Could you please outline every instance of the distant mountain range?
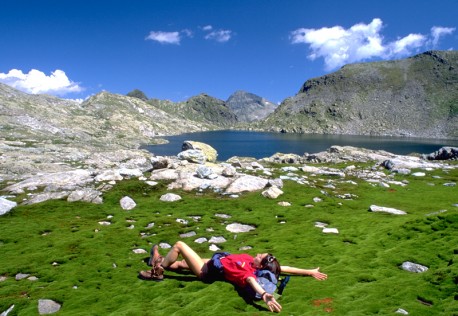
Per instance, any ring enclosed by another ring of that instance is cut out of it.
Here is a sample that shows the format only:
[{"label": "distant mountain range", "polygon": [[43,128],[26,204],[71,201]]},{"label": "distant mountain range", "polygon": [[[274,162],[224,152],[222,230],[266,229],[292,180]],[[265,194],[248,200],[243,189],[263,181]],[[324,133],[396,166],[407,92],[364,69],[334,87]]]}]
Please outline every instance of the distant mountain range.
[{"label": "distant mountain range", "polygon": [[183,102],[174,102],[147,98],[139,91],[128,96],[102,92],[91,97],[81,104],[51,96],[26,94],[0,83],[0,139],[11,141],[45,142],[49,144],[71,144],[102,148],[135,148],[142,144],[155,142],[153,137],[191,132],[221,129],[247,129],[293,133],[314,133],[411,136],[437,138],[458,138],[458,51],[431,51],[409,58],[395,61],[377,62],[348,65],[331,74],[306,81],[297,94],[285,100],[278,106],[252,93],[237,91],[225,101],[203,94],[191,98]]}]

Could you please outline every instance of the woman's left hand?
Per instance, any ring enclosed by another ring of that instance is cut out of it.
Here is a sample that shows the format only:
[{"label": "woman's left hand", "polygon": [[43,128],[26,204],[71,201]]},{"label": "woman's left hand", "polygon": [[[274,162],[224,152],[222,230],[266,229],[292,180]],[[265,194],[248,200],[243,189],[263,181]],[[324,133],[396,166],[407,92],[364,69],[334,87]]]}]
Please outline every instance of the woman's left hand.
[{"label": "woman's left hand", "polygon": [[263,299],[266,304],[272,313],[273,312],[279,312],[282,310],[282,306],[277,302],[272,294],[266,293],[263,295]]},{"label": "woman's left hand", "polygon": [[318,280],[326,280],[327,278],[327,274],[322,273],[318,270],[320,269],[318,266],[318,268],[310,270],[310,276],[311,276]]}]

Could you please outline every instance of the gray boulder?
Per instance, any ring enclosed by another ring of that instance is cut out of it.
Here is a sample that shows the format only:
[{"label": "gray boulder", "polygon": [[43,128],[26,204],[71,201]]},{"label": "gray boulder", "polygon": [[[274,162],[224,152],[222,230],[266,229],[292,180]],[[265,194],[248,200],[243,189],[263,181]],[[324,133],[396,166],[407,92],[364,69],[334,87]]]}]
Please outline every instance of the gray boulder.
[{"label": "gray boulder", "polygon": [[196,170],[196,174],[199,178],[203,179],[207,178],[207,179],[213,174],[213,170],[209,167],[204,165],[200,165]]},{"label": "gray boulder", "polygon": [[423,157],[429,160],[457,160],[458,158],[458,147],[442,147],[437,151],[429,154]]},{"label": "gray boulder", "polygon": [[127,196],[124,196],[120,201],[121,208],[124,210],[130,210],[136,207],[136,205],[135,201],[131,198]]},{"label": "gray boulder", "polygon": [[422,273],[427,271],[428,269],[427,267],[422,265],[406,261],[407,262],[403,262],[402,266],[401,266],[403,270],[415,273]]},{"label": "gray boulder", "polygon": [[276,187],[277,186],[273,186],[271,187],[270,187],[266,190],[262,192],[262,195],[267,198],[274,199],[275,199],[279,196],[283,194],[283,191]]},{"label": "gray boulder", "polygon": [[189,149],[181,152],[177,155],[179,159],[188,161],[190,162],[202,164],[205,163],[206,159],[206,157],[204,153],[200,150]]},{"label": "gray boulder", "polygon": [[379,206],[375,205],[371,205],[368,209],[372,212],[383,212],[396,215],[406,215],[407,213],[405,211],[399,210],[392,208]]},{"label": "gray boulder", "polygon": [[52,314],[57,312],[60,310],[61,306],[60,304],[52,300],[48,299],[39,299],[38,304],[38,311],[40,315]]},{"label": "gray boulder", "polygon": [[216,150],[211,146],[207,144],[199,142],[193,141],[185,141],[182,146],[182,150],[184,151],[191,150],[197,150],[202,152],[204,156],[206,161],[212,162],[216,162],[217,158],[218,155]]},{"label": "gray boulder", "polygon": [[12,209],[17,206],[17,203],[12,201],[10,201],[2,197],[0,197],[0,216],[5,214],[9,212]]},{"label": "gray boulder", "polygon": [[181,200],[181,196],[180,196],[176,194],[171,193],[167,193],[167,194],[161,196],[160,200],[162,201],[169,202],[174,202],[180,200]]},{"label": "gray boulder", "polygon": [[252,230],[255,230],[255,227],[249,225],[237,223],[233,223],[228,225],[227,224],[226,228],[229,232],[236,233],[248,232]]},{"label": "gray boulder", "polygon": [[232,182],[226,190],[227,193],[234,193],[249,192],[261,190],[265,188],[268,182],[268,180],[263,178],[258,177],[249,175],[243,175]]},{"label": "gray boulder", "polygon": [[67,199],[68,202],[72,202],[79,201],[88,202],[96,204],[102,204],[103,200],[101,196],[102,192],[89,188],[83,188],[85,189],[78,190],[71,192]]}]

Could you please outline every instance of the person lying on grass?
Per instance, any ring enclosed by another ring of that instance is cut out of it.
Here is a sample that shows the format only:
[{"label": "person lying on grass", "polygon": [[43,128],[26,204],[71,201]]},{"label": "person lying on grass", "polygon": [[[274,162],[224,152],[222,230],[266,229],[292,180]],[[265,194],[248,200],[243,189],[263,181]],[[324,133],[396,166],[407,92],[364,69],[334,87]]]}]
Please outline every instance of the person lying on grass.
[{"label": "person lying on grass", "polygon": [[[151,251],[150,265],[152,265],[151,271],[141,271],[139,277],[146,280],[163,280],[163,275],[164,269],[171,270],[179,270],[183,269],[190,270],[200,279],[205,282],[211,282],[217,280],[225,280],[230,282],[241,288],[251,287],[254,292],[258,294],[272,312],[280,312],[282,308],[271,293],[266,292],[262,286],[256,280],[256,270],[267,270],[271,272],[278,278],[280,273],[295,275],[311,276],[318,280],[327,280],[327,275],[320,272],[318,268],[310,270],[286,266],[281,266],[276,258],[272,255],[267,253],[257,254],[254,258],[247,254],[216,253],[211,259],[203,259],[190,247],[182,241],[177,241],[165,257],[161,256],[158,250],[158,245],[154,245]],[[177,261],[180,254],[184,260]]]}]

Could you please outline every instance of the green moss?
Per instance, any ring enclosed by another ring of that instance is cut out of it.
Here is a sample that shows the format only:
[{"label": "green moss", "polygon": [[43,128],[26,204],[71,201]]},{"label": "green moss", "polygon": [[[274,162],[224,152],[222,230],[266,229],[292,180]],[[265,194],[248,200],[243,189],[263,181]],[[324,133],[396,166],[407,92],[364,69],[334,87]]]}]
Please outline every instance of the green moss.
[{"label": "green moss", "polygon": [[[457,294],[458,272],[458,222],[456,188],[443,186],[445,182],[458,181],[458,169],[445,172],[440,170],[427,173],[425,178],[396,175],[396,181],[409,180],[409,186],[384,188],[355,179],[346,178],[342,180],[331,177],[309,180],[315,182],[315,187],[285,181],[284,194],[277,200],[264,199],[259,192],[244,194],[237,200],[212,193],[180,192],[182,200],[174,203],[160,202],[159,197],[166,192],[166,182],[152,188],[137,180],[122,181],[104,195],[104,205],[53,201],[27,206],[20,206],[0,218],[0,275],[8,277],[0,285],[0,312],[15,304],[12,315],[33,315],[37,313],[37,301],[41,298],[49,298],[63,303],[60,315],[214,315],[223,312],[228,315],[256,315],[267,314],[263,304],[248,305],[229,283],[219,282],[204,285],[191,274],[166,273],[166,280],[158,283],[138,280],[137,272],[146,268],[147,254],[135,254],[132,249],[142,248],[148,251],[153,243],[162,242],[174,243],[182,232],[196,231],[197,236],[185,240],[204,257],[212,256],[207,244],[197,244],[192,241],[199,237],[224,236],[228,241],[220,246],[223,250],[236,253],[241,246],[252,246],[251,254],[268,251],[274,253],[282,264],[310,268],[318,266],[330,277],[323,283],[310,278],[292,277],[280,301],[287,315],[317,315],[331,312],[335,315],[389,315],[401,307],[416,315],[452,315],[458,312]],[[399,216],[368,212],[371,203],[405,210],[409,215]],[[225,226],[232,221],[255,225],[257,230],[246,233],[233,234],[226,231]],[[406,260],[429,266],[429,270],[421,274],[409,273],[399,267]],[[339,229],[339,235],[326,235],[314,226],[316,221],[326,222]],[[127,195],[134,199],[138,206],[130,211],[122,211],[118,200]],[[39,277],[37,281],[13,279],[17,273],[27,273]],[[353,200],[340,199],[335,196],[347,193],[354,194]],[[217,212],[233,216],[229,220],[216,217]],[[291,207],[278,206],[278,200],[291,202]],[[190,220],[188,225],[177,223],[176,218]],[[335,190],[322,186],[332,180]],[[99,221],[111,221],[111,226],[101,226]],[[315,204],[312,199],[318,196],[324,200]],[[358,185],[348,184],[347,180],[354,180]],[[148,223],[155,223],[154,227],[147,229]],[[314,208],[303,207],[314,203]]]}]

